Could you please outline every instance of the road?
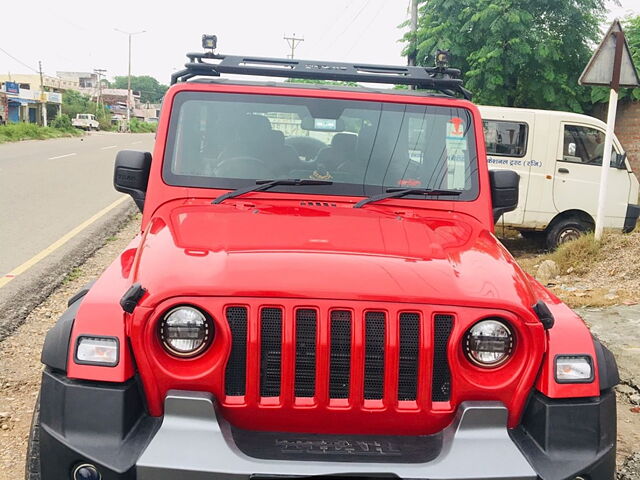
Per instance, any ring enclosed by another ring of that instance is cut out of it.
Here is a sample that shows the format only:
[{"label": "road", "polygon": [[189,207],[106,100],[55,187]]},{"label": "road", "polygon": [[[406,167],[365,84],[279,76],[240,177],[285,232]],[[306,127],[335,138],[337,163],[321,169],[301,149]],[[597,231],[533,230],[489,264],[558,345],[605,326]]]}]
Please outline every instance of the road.
[{"label": "road", "polygon": [[151,151],[153,144],[153,134],[117,134],[99,132],[76,138],[69,138],[41,141],[27,141],[0,145],[0,278],[30,259],[91,217],[121,197],[112,187],[113,164],[117,151],[127,149]]}]

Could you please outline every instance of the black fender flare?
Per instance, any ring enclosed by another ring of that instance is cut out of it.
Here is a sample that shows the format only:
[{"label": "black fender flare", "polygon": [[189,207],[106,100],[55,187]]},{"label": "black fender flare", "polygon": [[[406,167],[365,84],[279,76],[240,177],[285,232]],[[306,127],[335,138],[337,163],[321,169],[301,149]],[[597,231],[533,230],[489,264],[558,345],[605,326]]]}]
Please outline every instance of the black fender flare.
[{"label": "black fender flare", "polygon": [[619,373],[616,361],[613,353],[594,336],[593,338],[599,377],[599,385],[600,391],[607,391],[620,383]]},{"label": "black fender flare", "polygon": [[52,369],[58,371],[66,373],[70,339],[73,326],[77,313],[83,299],[95,282],[90,282],[68,300],[68,308],[62,315],[51,329],[47,332],[43,346],[41,357],[41,362]]}]

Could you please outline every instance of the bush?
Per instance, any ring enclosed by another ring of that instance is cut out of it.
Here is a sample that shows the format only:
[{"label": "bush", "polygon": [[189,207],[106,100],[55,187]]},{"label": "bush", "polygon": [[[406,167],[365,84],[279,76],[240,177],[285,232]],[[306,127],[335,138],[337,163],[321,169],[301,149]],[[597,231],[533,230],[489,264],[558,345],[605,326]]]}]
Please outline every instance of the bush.
[{"label": "bush", "polygon": [[70,117],[66,114],[61,114],[54,118],[50,126],[57,129],[64,130],[70,130],[73,128],[72,123]]},{"label": "bush", "polygon": [[132,118],[130,122],[130,131],[133,133],[151,133],[156,132],[157,127],[157,123],[150,123],[142,122],[136,118]]},{"label": "bush", "polygon": [[6,125],[0,126],[0,143],[25,140],[30,139],[37,139],[41,140],[46,139],[72,136],[77,135],[81,135],[83,133],[73,128],[67,130],[58,128],[48,127],[42,127],[36,124],[26,123],[11,123]]}]

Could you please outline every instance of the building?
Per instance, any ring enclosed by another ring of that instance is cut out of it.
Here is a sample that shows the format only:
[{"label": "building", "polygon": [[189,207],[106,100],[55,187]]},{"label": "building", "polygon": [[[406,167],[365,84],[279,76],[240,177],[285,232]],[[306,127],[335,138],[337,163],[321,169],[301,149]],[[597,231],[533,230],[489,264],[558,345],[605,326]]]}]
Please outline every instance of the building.
[{"label": "building", "polygon": [[7,123],[31,123],[44,124],[43,109],[46,109],[46,118],[51,119],[61,113],[62,99],[62,92],[75,84],[54,77],[42,76],[42,84],[45,90],[41,89],[41,75],[0,75],[0,91],[5,94],[7,101]]},{"label": "building", "polygon": [[2,92],[0,92],[0,125],[4,125],[7,121],[8,115],[8,104],[7,97],[6,93]]},{"label": "building", "polygon": [[[626,152],[632,169],[636,176],[640,179],[640,102],[624,99],[618,103],[615,127],[615,133]],[[606,122],[608,104],[605,103],[597,105],[593,113],[597,117]]]},{"label": "building", "polygon": [[63,80],[75,83],[77,83],[80,88],[84,89],[85,88],[93,89],[98,87],[98,76],[96,73],[84,72],[64,72],[58,71],[56,73],[57,77]]}]

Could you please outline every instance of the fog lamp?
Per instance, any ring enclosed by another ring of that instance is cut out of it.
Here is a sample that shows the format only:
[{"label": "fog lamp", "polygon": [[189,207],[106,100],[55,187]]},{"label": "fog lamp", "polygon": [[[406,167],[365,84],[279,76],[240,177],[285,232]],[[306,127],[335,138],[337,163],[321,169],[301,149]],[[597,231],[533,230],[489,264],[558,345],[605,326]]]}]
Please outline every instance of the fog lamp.
[{"label": "fog lamp", "polygon": [[207,35],[205,33],[202,37],[202,45],[203,49],[207,49],[212,51],[216,49],[217,45],[217,36],[215,35]]},{"label": "fog lamp", "polygon": [[487,319],[479,322],[469,329],[464,338],[464,345],[463,346],[468,358],[476,365],[484,367],[495,367],[500,365],[507,361],[511,354],[513,349],[514,340],[512,332],[505,322],[499,320]]},{"label": "fog lamp", "polygon": [[95,466],[90,464],[81,464],[76,467],[73,472],[73,480],[101,480],[101,475]]},{"label": "fog lamp", "polygon": [[119,359],[119,343],[117,337],[80,336],[77,341],[75,360],[80,364],[92,364],[104,366],[117,366]]},{"label": "fog lamp", "polygon": [[169,311],[164,317],[160,324],[160,338],[166,350],[173,355],[181,357],[192,357],[197,355],[203,351],[209,344],[212,337],[213,326],[210,320],[199,310],[190,306],[179,306]]},{"label": "fog lamp", "polygon": [[586,355],[580,355],[568,356],[557,356],[555,360],[555,378],[558,383],[588,383],[592,382],[594,378],[591,357]]}]

